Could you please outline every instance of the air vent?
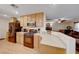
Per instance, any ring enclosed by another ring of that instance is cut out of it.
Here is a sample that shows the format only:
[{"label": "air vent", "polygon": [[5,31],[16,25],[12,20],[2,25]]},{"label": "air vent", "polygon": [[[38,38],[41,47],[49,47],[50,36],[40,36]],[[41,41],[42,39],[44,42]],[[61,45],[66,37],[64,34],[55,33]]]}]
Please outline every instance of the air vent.
[{"label": "air vent", "polygon": [[10,5],[14,8],[18,8],[18,6],[14,4],[12,4]]}]

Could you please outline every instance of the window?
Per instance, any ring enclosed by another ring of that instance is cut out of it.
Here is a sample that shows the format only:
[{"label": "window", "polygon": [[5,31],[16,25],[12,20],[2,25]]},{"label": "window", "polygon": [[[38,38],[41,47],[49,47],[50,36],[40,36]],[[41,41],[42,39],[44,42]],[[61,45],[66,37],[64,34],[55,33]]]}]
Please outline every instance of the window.
[{"label": "window", "polygon": [[79,22],[75,23],[74,31],[75,31],[79,32]]}]

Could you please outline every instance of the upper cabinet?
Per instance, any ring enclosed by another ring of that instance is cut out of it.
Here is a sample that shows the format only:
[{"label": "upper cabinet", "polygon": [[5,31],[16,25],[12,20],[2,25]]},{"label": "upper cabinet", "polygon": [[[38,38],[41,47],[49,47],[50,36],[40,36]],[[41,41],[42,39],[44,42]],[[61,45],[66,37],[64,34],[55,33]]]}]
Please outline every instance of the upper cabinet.
[{"label": "upper cabinet", "polygon": [[21,26],[24,26],[24,17],[22,15],[20,18],[20,22]]},{"label": "upper cabinet", "polygon": [[43,26],[43,21],[44,23],[43,19],[44,21],[44,14],[43,13],[39,13],[37,14],[36,15],[36,26],[39,27]]},{"label": "upper cabinet", "polygon": [[21,16],[20,18],[21,26],[26,27],[30,27],[28,26],[33,27],[43,27],[44,25],[44,20],[43,22],[44,18],[44,13],[42,12],[38,12],[40,13],[35,13],[27,15]]}]

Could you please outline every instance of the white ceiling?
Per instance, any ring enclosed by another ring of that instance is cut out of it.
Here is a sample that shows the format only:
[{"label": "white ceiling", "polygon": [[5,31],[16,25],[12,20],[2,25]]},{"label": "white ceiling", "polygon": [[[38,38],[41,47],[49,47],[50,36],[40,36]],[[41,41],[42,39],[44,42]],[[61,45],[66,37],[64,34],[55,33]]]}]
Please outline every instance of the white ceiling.
[{"label": "white ceiling", "polygon": [[[0,4],[0,18],[4,18],[7,19],[13,16],[18,16],[16,17],[23,15],[34,12],[42,11],[46,13],[47,17],[47,19],[51,19],[62,18],[79,18],[79,5],[77,4],[63,4],[65,5],[61,4],[59,5],[58,3],[57,5],[49,4],[51,5],[47,4],[17,4],[15,5],[19,7],[18,8],[14,8],[11,6],[9,5],[11,4]],[[20,13],[16,14],[16,11]],[[3,16],[3,15],[7,15],[8,16]]]}]

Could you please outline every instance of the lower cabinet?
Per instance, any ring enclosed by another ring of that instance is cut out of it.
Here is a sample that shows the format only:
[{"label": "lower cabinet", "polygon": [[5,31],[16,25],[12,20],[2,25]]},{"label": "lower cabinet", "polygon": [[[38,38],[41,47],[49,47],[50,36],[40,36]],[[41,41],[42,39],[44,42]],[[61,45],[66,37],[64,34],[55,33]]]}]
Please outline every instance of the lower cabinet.
[{"label": "lower cabinet", "polygon": [[16,43],[16,41],[14,37],[9,37],[8,41],[11,42]]},{"label": "lower cabinet", "polygon": [[25,32],[17,32],[16,37],[16,43],[18,43],[30,48],[34,48],[34,34],[29,33]]},{"label": "lower cabinet", "polygon": [[16,34],[9,33],[8,37],[8,41],[11,42],[16,43]]},{"label": "lower cabinet", "polygon": [[34,48],[34,39],[32,34],[25,34],[24,37],[24,46],[31,48]]},{"label": "lower cabinet", "polygon": [[24,33],[26,32],[17,32],[16,35],[16,43],[22,44],[23,46],[24,42]]}]

